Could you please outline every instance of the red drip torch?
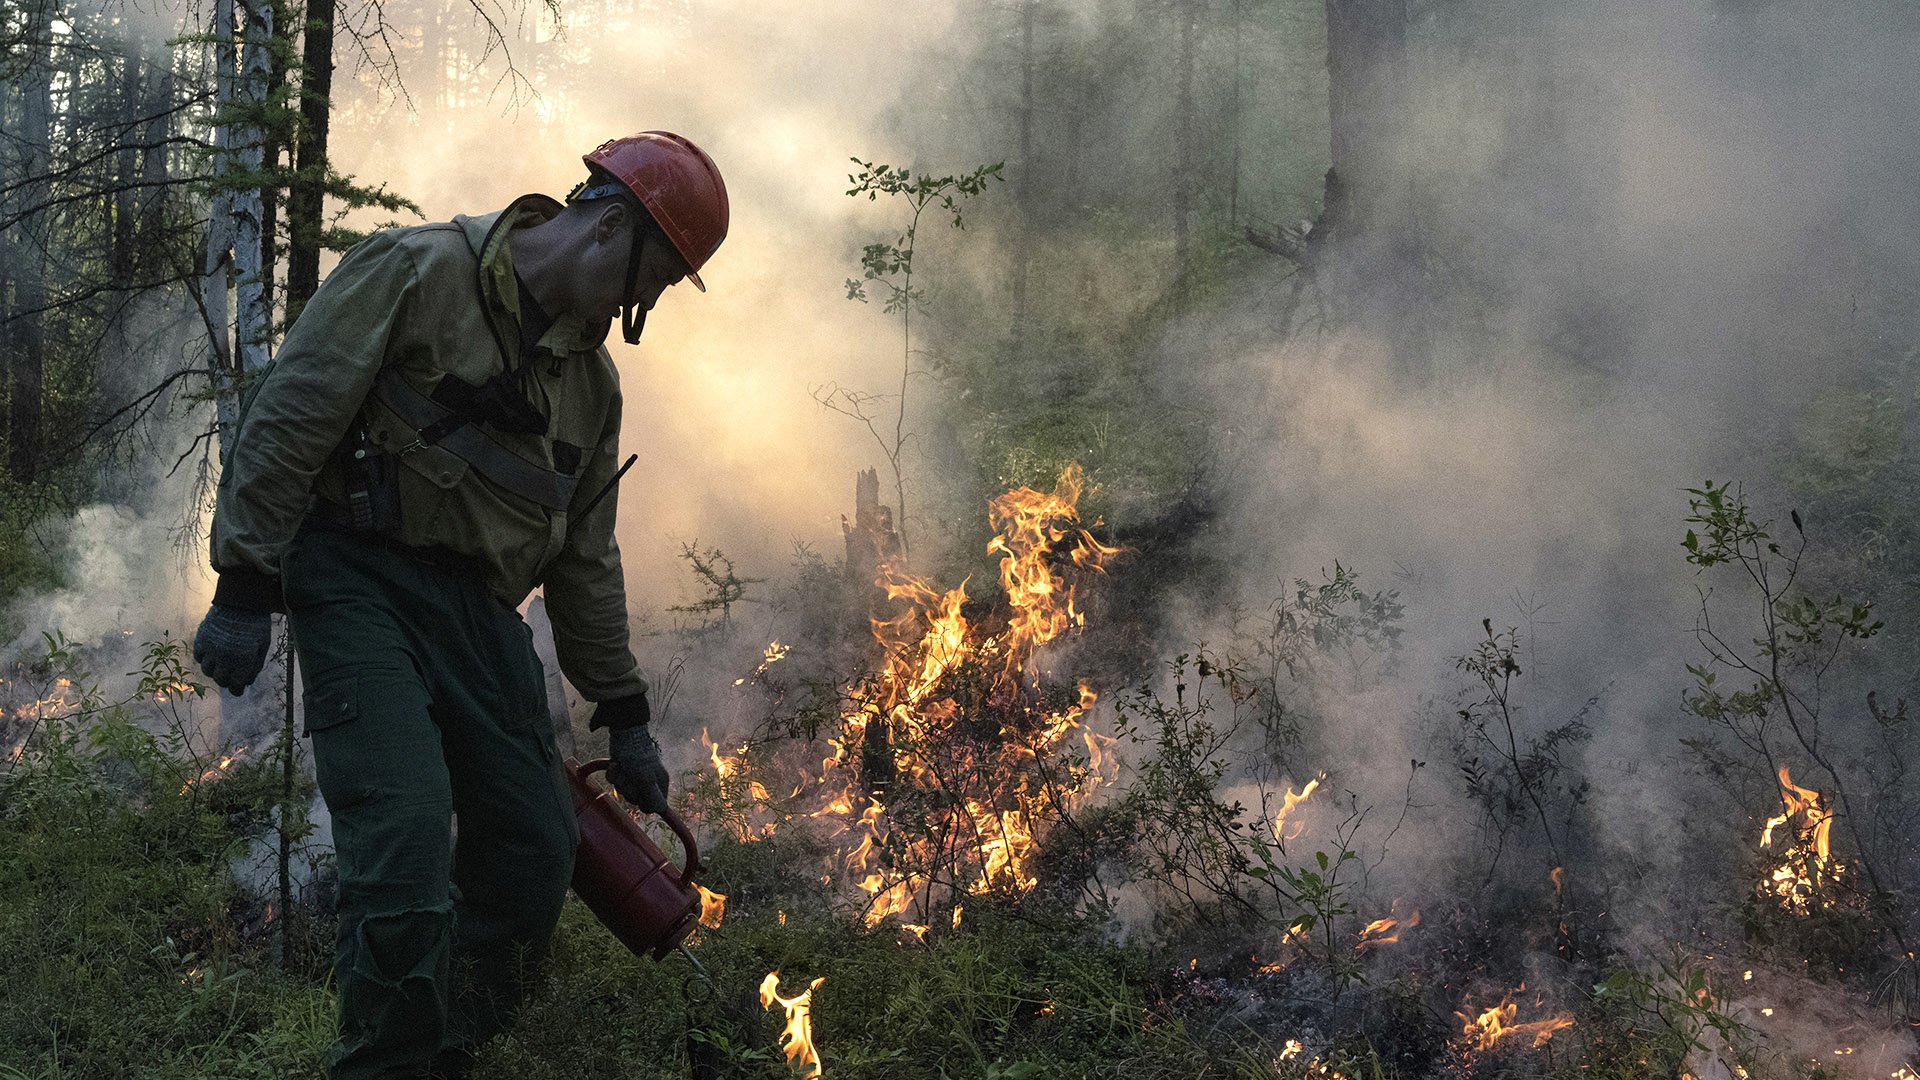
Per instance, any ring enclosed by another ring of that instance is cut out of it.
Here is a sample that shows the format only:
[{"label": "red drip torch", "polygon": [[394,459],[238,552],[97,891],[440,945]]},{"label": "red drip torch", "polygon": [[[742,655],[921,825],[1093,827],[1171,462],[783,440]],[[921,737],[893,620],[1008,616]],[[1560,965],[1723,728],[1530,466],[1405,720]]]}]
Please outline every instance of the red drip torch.
[{"label": "red drip torch", "polygon": [[700,868],[695,838],[682,819],[669,809],[660,815],[685,847],[686,866],[677,869],[616,802],[611,791],[592,782],[590,778],[608,766],[606,758],[583,763],[569,758],[565,764],[581,835],[572,880],[573,889],[605,927],[638,956],[651,954],[657,962],[679,947],[695,926],[702,903],[693,883]]}]

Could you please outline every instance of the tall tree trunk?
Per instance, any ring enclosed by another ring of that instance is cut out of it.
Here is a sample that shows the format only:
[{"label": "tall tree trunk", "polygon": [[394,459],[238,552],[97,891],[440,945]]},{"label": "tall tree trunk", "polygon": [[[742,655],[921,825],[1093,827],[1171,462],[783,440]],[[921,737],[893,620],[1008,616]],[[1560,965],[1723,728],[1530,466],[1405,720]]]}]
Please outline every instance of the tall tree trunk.
[{"label": "tall tree trunk", "polygon": [[1335,316],[1386,344],[1401,372],[1419,378],[1430,371],[1430,307],[1424,273],[1425,255],[1415,210],[1415,183],[1407,150],[1409,90],[1406,0],[1326,0],[1331,164],[1318,237],[1330,253],[1328,285],[1332,287]]},{"label": "tall tree trunk", "polygon": [[303,38],[303,61],[300,102],[301,124],[297,150],[296,179],[290,195],[288,213],[290,248],[287,282],[286,311],[290,323],[317,289],[324,217],[324,185],[326,176],[335,29],[335,0],[308,0]]},{"label": "tall tree trunk", "polygon": [[[231,257],[235,296],[235,320],[232,339],[238,369],[229,368],[228,375],[245,375],[262,369],[270,359],[271,301],[267,280],[266,192],[256,186],[229,191]],[[273,8],[270,0],[240,0],[237,11],[242,21],[242,71],[229,82],[233,101],[243,114],[255,118],[227,134],[227,151],[246,175],[260,175],[267,134],[258,118],[265,104],[273,69]],[[223,745],[259,737],[260,714],[234,697],[222,695],[221,733]],[[222,455],[229,455],[237,417],[235,395],[228,391],[220,396]],[[230,392],[231,382],[221,387]]]},{"label": "tall tree trunk", "polygon": [[137,269],[144,269],[162,262],[166,246],[166,195],[164,186],[168,178],[168,160],[167,141],[172,131],[171,110],[173,105],[174,87],[171,55],[162,61],[147,64],[147,80],[150,84],[148,100],[151,111],[142,139],[145,146],[141,152],[139,205],[136,245]]},{"label": "tall tree trunk", "polygon": [[[260,126],[262,175],[267,178],[260,189],[261,227],[260,231],[261,259],[260,279],[270,327],[279,257],[279,207],[281,200],[281,153],[286,152],[291,159],[293,134],[290,123],[268,122],[263,118]],[[266,80],[260,89],[263,102],[288,81],[291,30],[282,30],[288,37],[287,47],[271,49]],[[274,27],[288,27],[291,21],[283,0],[257,0],[268,15],[269,35]],[[278,115],[286,116],[284,109],[275,109]]]},{"label": "tall tree trunk", "polygon": [[233,253],[233,193],[223,185],[232,168],[234,135],[229,114],[235,105],[236,61],[234,0],[214,0],[215,98],[216,123],[211,137],[214,193],[209,207],[201,292],[204,317],[211,347],[209,361],[213,371],[212,385],[216,394],[216,417],[222,461],[229,455],[237,414],[237,404],[230,390],[233,361],[233,340],[228,314]]},{"label": "tall tree trunk", "polygon": [[[134,138],[124,138],[116,154],[115,177],[109,269],[111,283],[117,289],[127,289],[134,280],[137,212],[138,154]],[[140,107],[144,99],[141,71],[143,65],[133,40],[123,43],[126,53],[121,62],[120,92],[122,105],[130,111]]]},{"label": "tall tree trunk", "polygon": [[19,222],[14,231],[15,301],[8,336],[9,414],[7,459],[10,474],[20,483],[31,483],[39,473],[41,450],[45,349],[42,310],[47,302],[45,249],[53,212],[45,207],[50,189],[45,178],[50,171],[51,105],[55,0],[33,0],[27,12],[26,70],[22,78],[19,172],[27,181],[21,189],[19,206],[34,211]]},{"label": "tall tree trunk", "polygon": [[1172,189],[1175,289],[1176,298],[1184,299],[1187,283],[1190,253],[1190,218],[1193,200],[1194,160],[1194,81],[1196,24],[1198,17],[1198,0],[1177,0],[1174,10],[1178,22],[1174,126],[1174,171]]},{"label": "tall tree trunk", "polygon": [[1227,224],[1230,231],[1238,228],[1238,200],[1242,145],[1242,131],[1243,40],[1245,32],[1244,0],[1233,0],[1231,30],[1233,37],[1230,79],[1229,134],[1231,141],[1231,156],[1228,181],[1229,218]]},{"label": "tall tree trunk", "polygon": [[1035,9],[1039,0],[1023,0],[1021,35],[1022,78],[1021,103],[1019,114],[1019,170],[1015,196],[1017,221],[1013,271],[1013,338],[1016,351],[1024,355],[1028,320],[1027,293],[1031,245],[1032,197],[1035,181],[1033,155],[1034,76],[1034,46]]},{"label": "tall tree trunk", "polygon": [[1341,223],[1354,231],[1399,227],[1406,217],[1408,200],[1403,172],[1397,159],[1401,150],[1406,96],[1406,0],[1326,0],[1327,47],[1331,164],[1347,192],[1348,221]]},{"label": "tall tree trunk", "polygon": [[[10,371],[14,318],[19,309],[13,289],[14,269],[18,263],[15,239],[17,229],[0,226],[0,379]],[[11,131],[18,129],[19,92],[16,79],[0,80],[0,129]],[[22,179],[21,155],[10,140],[0,140],[0,187],[15,185]],[[12,215],[19,193],[16,187],[12,196],[0,192],[0,221]]]},{"label": "tall tree trunk", "polygon": [[[264,368],[270,357],[271,303],[267,279],[266,199],[261,188],[253,187],[236,193],[233,203],[233,251],[236,297],[235,345],[241,374]],[[273,11],[269,0],[241,0],[240,10],[243,21],[243,72],[236,90],[239,100],[257,114],[266,101],[272,67]],[[253,121],[237,141],[238,159],[246,171],[257,175],[265,164],[263,156],[268,135],[262,124]]]}]

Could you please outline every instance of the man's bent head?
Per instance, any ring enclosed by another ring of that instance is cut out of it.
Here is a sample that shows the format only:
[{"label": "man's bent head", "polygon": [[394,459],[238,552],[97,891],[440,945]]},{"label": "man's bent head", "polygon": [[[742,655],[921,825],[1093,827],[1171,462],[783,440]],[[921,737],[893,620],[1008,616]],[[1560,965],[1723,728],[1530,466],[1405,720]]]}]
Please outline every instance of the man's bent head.
[{"label": "man's bent head", "polygon": [[[663,290],[684,276],[703,292],[706,288],[698,272],[726,238],[731,213],[724,180],[712,159],[688,139],[670,132],[649,131],[606,142],[582,158],[591,170],[590,179],[569,199],[574,207],[607,201],[620,209],[632,245],[624,272],[623,333],[629,343],[637,342],[646,314]],[[595,236],[613,209],[595,210]]]}]

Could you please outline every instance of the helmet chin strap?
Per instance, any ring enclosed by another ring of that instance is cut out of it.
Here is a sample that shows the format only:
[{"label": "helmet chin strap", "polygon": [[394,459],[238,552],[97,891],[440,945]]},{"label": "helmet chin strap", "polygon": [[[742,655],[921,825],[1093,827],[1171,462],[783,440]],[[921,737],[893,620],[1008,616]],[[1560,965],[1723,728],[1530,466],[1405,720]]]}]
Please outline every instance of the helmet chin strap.
[{"label": "helmet chin strap", "polygon": [[622,319],[622,331],[624,339],[630,345],[638,344],[647,318],[647,311],[634,302],[634,294],[646,239],[645,232],[636,219],[634,223],[635,238],[631,251],[627,268]]}]

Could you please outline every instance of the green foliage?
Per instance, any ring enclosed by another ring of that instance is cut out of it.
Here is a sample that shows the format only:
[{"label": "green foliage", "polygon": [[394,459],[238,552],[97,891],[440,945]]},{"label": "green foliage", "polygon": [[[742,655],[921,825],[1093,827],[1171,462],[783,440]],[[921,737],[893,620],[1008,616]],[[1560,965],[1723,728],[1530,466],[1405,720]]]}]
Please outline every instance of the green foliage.
[{"label": "green foliage", "polygon": [[[1852,644],[1864,643],[1879,633],[1885,624],[1873,616],[1873,604],[1836,596],[1824,602],[1798,589],[1807,544],[1799,513],[1791,513],[1798,542],[1788,551],[1753,514],[1743,491],[1708,481],[1700,488],[1688,488],[1689,528],[1682,542],[1688,562],[1703,571],[1722,566],[1738,570],[1749,586],[1759,632],[1742,646],[1732,642],[1715,626],[1710,593],[1704,591],[1696,637],[1706,649],[1710,662],[1686,666],[1695,683],[1682,697],[1688,711],[1730,734],[1755,756],[1741,764],[1724,756],[1711,741],[1695,741],[1694,749],[1723,768],[1743,767],[1771,778],[1778,754],[1793,745],[1816,756],[1822,721],[1818,690]],[[1722,674],[1732,674],[1744,684],[1732,689],[1722,683]]]},{"label": "green foliage", "polygon": [[77,648],[55,634],[34,669],[49,686],[64,679],[68,705],[36,727],[17,762],[0,781],[0,950],[9,959],[8,978],[0,983],[0,1075],[46,1078],[173,1077],[318,1078],[321,1052],[332,1037],[332,1009],[325,988],[274,972],[264,961],[260,940],[236,927],[234,912],[243,902],[229,865],[246,844],[245,821],[264,814],[272,781],[260,766],[241,764],[211,780],[201,780],[211,762],[193,752],[189,713],[172,707],[198,699],[203,690],[182,680],[179,642],[149,642],[133,695],[110,700],[84,672]]},{"label": "green foliage", "polygon": [[701,930],[692,947],[711,976],[711,986],[691,977],[677,957],[660,964],[630,956],[577,905],[569,903],[542,989],[515,1030],[487,1053],[475,1080],[526,1080],[577,1075],[569,1063],[619,1061],[622,1074],[649,1080],[685,1077],[684,1053],[690,1051],[742,1080],[782,1080],[792,1075],[777,1050],[781,1011],[761,1009],[755,993],[766,973],[778,970],[785,995],[821,975],[826,980],[813,994],[813,1033],[829,1076],[857,1080],[984,1080],[988,1077],[1107,1077],[1129,1068],[1171,1078],[1205,1060],[1204,1051],[1175,1023],[1150,1024],[1153,963],[1147,951],[1107,941],[1098,922],[1003,912],[988,902],[969,903],[961,931],[930,933],[924,943],[889,926],[871,930],[831,915],[772,883],[799,880],[788,863],[805,855],[777,840],[716,848],[709,882],[730,897],[727,919],[717,931]]},{"label": "green foliage", "polygon": [[1307,866],[1291,865],[1278,811],[1271,827],[1248,807],[1220,794],[1239,757],[1235,744],[1255,696],[1243,667],[1203,651],[1177,657],[1170,665],[1172,701],[1143,685],[1116,701],[1116,734],[1144,750],[1131,779],[1101,829],[1127,838],[1120,849],[1131,873],[1156,891],[1156,914],[1164,931],[1175,932],[1188,925],[1280,926],[1280,934],[1327,971],[1336,992],[1364,977],[1356,954],[1340,937],[1355,912],[1353,883],[1342,874],[1358,868],[1354,839],[1367,813],[1352,811],[1334,834],[1335,849],[1316,851]]},{"label": "green foliage", "polygon": [[1710,479],[1700,488],[1685,489],[1689,497],[1689,516],[1684,519],[1688,525],[1698,526],[1704,537],[1689,527],[1681,544],[1687,551],[1686,561],[1702,570],[1722,563],[1738,561],[1744,565],[1757,558],[1764,543],[1766,553],[1778,555],[1781,549],[1767,531],[1764,524],[1753,520],[1743,492],[1727,484],[1716,485]]},{"label": "green foliage", "polygon": [[719,548],[702,549],[697,540],[683,543],[680,557],[688,563],[704,594],[691,604],[669,606],[668,611],[711,617],[704,624],[705,628],[725,631],[731,628],[731,612],[734,605],[748,601],[748,586],[764,583],[765,578],[743,578],[737,575],[733,561]]},{"label": "green foliage", "polygon": [[968,173],[943,175],[915,174],[904,168],[852,159],[861,171],[849,175],[848,197],[864,196],[875,202],[882,194],[905,202],[908,215],[906,227],[893,241],[865,245],[861,261],[863,277],[846,281],[848,299],[868,302],[867,285],[877,285],[883,292],[886,314],[907,314],[909,308],[922,302],[925,294],[912,284],[916,238],[923,214],[934,207],[946,214],[951,228],[964,229],[961,201],[984,193],[990,181],[1000,181],[1004,163],[981,166]]},{"label": "green foliage", "polygon": [[[1737,1068],[1743,1076],[1756,1066],[1760,1034],[1736,1018],[1726,997],[1717,986],[1715,973],[1705,962],[1678,953],[1655,963],[1652,969],[1625,967],[1615,970],[1593,989],[1594,1015],[1586,1040],[1592,1068],[1598,1075],[1646,1076],[1677,1075],[1692,1053],[1718,1061],[1730,1074]],[[1776,1075],[1758,1070],[1750,1075]]]},{"label": "green foliage", "polygon": [[1358,852],[1344,848],[1335,855],[1316,850],[1312,868],[1294,868],[1278,864],[1272,855],[1278,847],[1261,844],[1257,847],[1264,865],[1248,872],[1269,882],[1298,912],[1287,925],[1288,933],[1309,944],[1308,953],[1316,954],[1333,978],[1336,994],[1350,982],[1364,978],[1355,955],[1336,944],[1335,936],[1341,920],[1356,913],[1349,899],[1350,883],[1339,878],[1345,864],[1358,858]]},{"label": "green foliage", "polygon": [[1396,591],[1368,592],[1359,588],[1359,575],[1336,560],[1332,575],[1323,574],[1323,581],[1316,586],[1303,579],[1295,579],[1295,599],[1279,603],[1269,647],[1296,679],[1316,654],[1333,654],[1357,674],[1392,657],[1402,632],[1399,622],[1405,613]]},{"label": "green foliage", "polygon": [[1831,708],[1832,686],[1859,687],[1860,672],[1868,667],[1867,645],[1885,629],[1872,604],[1838,595],[1821,600],[1800,585],[1808,570],[1806,529],[1799,511],[1790,512],[1795,540],[1782,543],[1753,512],[1743,490],[1709,481],[1688,493],[1687,561],[1704,573],[1714,568],[1744,586],[1731,599],[1753,635],[1740,642],[1723,628],[1729,603],[1703,587],[1695,635],[1708,659],[1686,665],[1694,684],[1681,695],[1685,710],[1706,723],[1707,733],[1682,740],[1694,757],[1758,821],[1781,813],[1786,776],[1814,792],[1834,844],[1830,866],[1811,865],[1803,836],[1805,812],[1781,820],[1783,840],[1754,871],[1763,882],[1784,861],[1802,882],[1786,897],[1757,887],[1743,905],[1743,929],[1756,947],[1823,967],[1882,970],[1891,994],[1912,1000],[1920,983],[1910,970],[1915,913],[1915,858],[1920,855],[1910,824],[1920,811],[1906,773],[1915,748],[1903,701],[1884,711],[1868,690],[1863,712]]},{"label": "green foliage", "polygon": [[1293,596],[1276,599],[1263,623],[1251,629],[1236,627],[1235,651],[1247,659],[1248,668],[1236,681],[1236,693],[1247,701],[1263,733],[1268,754],[1279,764],[1302,749],[1307,736],[1323,733],[1322,713],[1328,704],[1376,683],[1396,668],[1405,609],[1396,590],[1369,591],[1361,587],[1359,573],[1336,560],[1331,575],[1323,570],[1320,583],[1295,578]]},{"label": "green foliage", "polygon": [[885,292],[884,312],[900,316],[902,333],[900,381],[890,431],[886,430],[880,394],[834,385],[816,387],[812,394],[822,407],[846,416],[864,426],[887,461],[893,475],[896,501],[894,521],[904,551],[910,551],[904,455],[912,436],[907,429],[909,387],[914,368],[913,313],[924,301],[924,290],[914,285],[916,243],[922,217],[930,208],[945,213],[952,228],[963,228],[962,200],[983,194],[989,181],[1000,179],[1001,164],[979,167],[969,173],[935,176],[854,159],[861,172],[849,175],[849,197],[864,195],[873,202],[883,194],[905,203],[906,225],[893,241],[867,244],[862,255],[863,278],[846,281],[848,299],[868,302],[867,287],[874,284]]},{"label": "green foliage", "polygon": [[1181,907],[1168,909],[1205,922],[1259,915],[1244,891],[1256,841],[1255,826],[1241,802],[1223,800],[1218,793],[1229,770],[1236,715],[1217,718],[1216,693],[1231,699],[1238,670],[1204,653],[1178,655],[1169,666],[1174,696],[1169,701],[1147,684],[1133,689],[1115,701],[1116,735],[1145,749],[1117,810],[1118,832],[1132,838],[1127,850],[1131,869],[1142,880],[1154,884],[1167,899],[1185,901]]},{"label": "green foliage", "polygon": [[[754,993],[767,972],[780,971],[786,993],[824,975],[813,997],[813,1035],[834,1078],[892,1080],[1218,1076],[1263,1080],[1398,1076],[1362,1028],[1287,1060],[1270,1032],[1221,1020],[1201,979],[1169,979],[1167,957],[1145,940],[1116,944],[1099,905],[1076,912],[1041,893],[1023,900],[967,896],[961,926],[938,925],[922,939],[837,914],[819,877],[830,853],[801,830],[719,841],[709,851],[708,885],[730,896],[726,922],[691,943],[712,981],[693,978],[678,957],[660,963],[632,957],[578,903],[568,903],[542,981],[513,1033],[486,1048],[474,1080],[556,1080],[617,1066],[622,1076],[679,1080],[692,1058],[740,1080],[782,1080],[793,1075],[778,1051],[779,1014],[760,1007]],[[44,684],[64,683],[71,707],[34,734],[27,754],[0,786],[0,950],[21,959],[0,989],[0,1077],[314,1077],[333,1030],[330,993],[312,974],[274,974],[229,869],[253,818],[276,799],[276,778],[244,763],[211,782],[186,733],[202,689],[190,682],[180,642],[150,642],[126,698],[112,699],[87,674],[82,649],[54,634],[33,670]],[[1298,942],[1336,998],[1355,984],[1366,987],[1355,1017],[1405,998],[1418,1025],[1417,989],[1373,986],[1343,935],[1358,909],[1357,813],[1303,862],[1242,807],[1219,797],[1248,678],[1238,666],[1202,650],[1173,662],[1170,700],[1138,688],[1122,710],[1149,759],[1108,824],[1172,858],[1143,863],[1150,880],[1195,890],[1196,912],[1242,935],[1254,924]],[[1585,1049],[1551,1074],[1647,1077],[1701,1048],[1749,1063],[1745,1040],[1704,967],[1677,960],[1668,967],[1610,973],[1578,1027]],[[1217,896],[1196,888],[1192,857],[1236,875]],[[1497,634],[1474,663],[1495,674],[1517,664]],[[1215,833],[1215,846],[1176,847],[1182,828]]]},{"label": "green foliage", "polygon": [[1553,865],[1565,865],[1567,836],[1573,832],[1574,817],[1590,792],[1590,783],[1574,771],[1569,749],[1592,738],[1587,716],[1600,702],[1596,696],[1567,721],[1537,732],[1528,731],[1512,683],[1521,673],[1518,628],[1496,632],[1490,619],[1482,621],[1484,636],[1470,654],[1456,658],[1455,666],[1477,682],[1483,696],[1457,710],[1453,754],[1469,796],[1481,812],[1482,823],[1491,838],[1487,880],[1492,881],[1502,855],[1515,840],[1531,835],[1535,825]]}]

